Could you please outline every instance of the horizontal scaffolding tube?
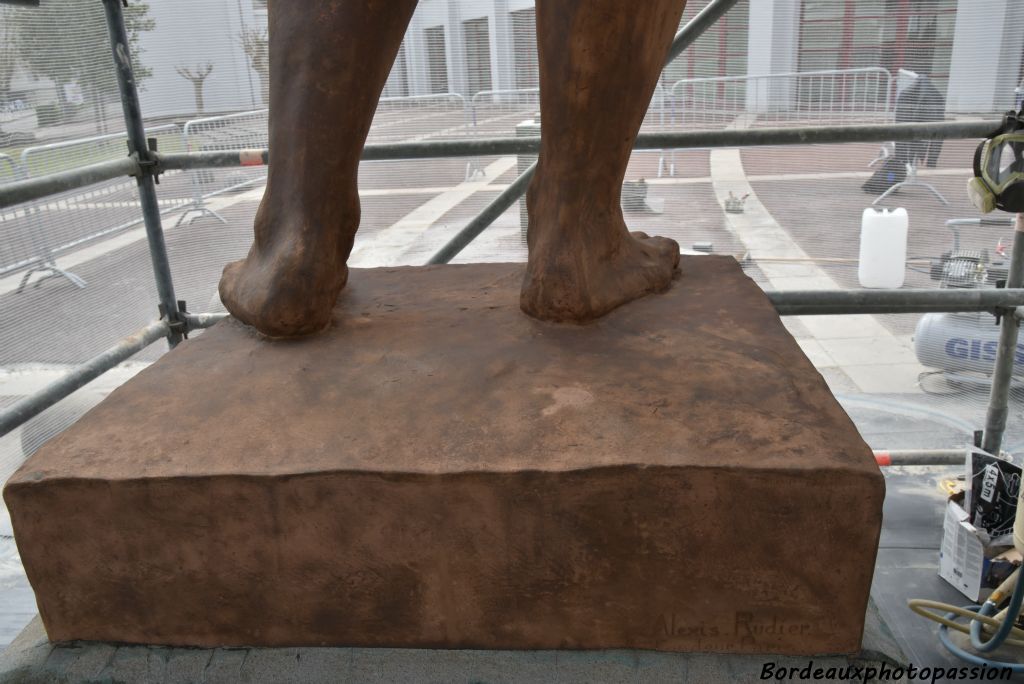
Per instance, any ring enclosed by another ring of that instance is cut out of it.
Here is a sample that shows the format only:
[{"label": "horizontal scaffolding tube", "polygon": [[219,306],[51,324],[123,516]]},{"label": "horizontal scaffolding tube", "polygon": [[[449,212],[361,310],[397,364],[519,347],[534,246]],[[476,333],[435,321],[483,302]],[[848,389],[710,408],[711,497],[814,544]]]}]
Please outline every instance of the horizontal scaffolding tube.
[{"label": "horizontal scaffolding tube", "polygon": [[158,340],[165,338],[169,332],[168,323],[163,319],[153,322],[118,343],[37,392],[19,401],[0,412],[0,436],[5,435],[117,365]]},{"label": "horizontal scaffolding tube", "polygon": [[880,124],[736,129],[655,133],[638,135],[637,149],[702,148],[822,144],[984,138],[1000,126],[998,121],[952,121],[950,122]]},{"label": "horizontal scaffolding tube", "polygon": [[[814,144],[835,144],[855,142],[882,142],[896,140],[934,140],[984,137],[998,126],[998,122],[975,122],[904,123],[851,126],[832,126],[694,131],[645,134],[638,136],[636,149],[672,149]],[[371,144],[364,148],[363,159],[370,161],[424,158],[523,155],[536,154],[539,150],[539,137],[510,137],[504,138]],[[91,184],[138,173],[138,164],[133,158],[125,157],[72,170],[0,185],[0,209]],[[169,154],[154,154],[161,170],[234,167],[266,164],[269,157],[265,149]]]},{"label": "horizontal scaffolding tube", "polygon": [[62,172],[20,180],[0,185],[0,209],[18,204],[39,199],[92,184],[133,175],[139,172],[138,162],[133,158],[126,158],[97,163]]},{"label": "horizontal scaffolding tube", "polygon": [[[813,144],[834,144],[854,142],[882,142],[894,140],[933,140],[984,137],[998,126],[998,122],[975,122],[904,123],[851,126],[832,126],[694,131],[646,134],[638,136],[636,149],[671,149]],[[371,144],[364,148],[363,159],[370,161],[424,158],[522,155],[537,154],[540,140],[536,137],[509,137],[488,139]],[[0,209],[95,183],[138,173],[138,163],[132,158],[126,157],[73,170],[0,185]],[[269,156],[265,149],[169,154],[154,154],[161,170],[250,166],[267,163]]]},{"label": "horizontal scaffolding tube", "polygon": [[[1000,125],[997,121],[965,122],[914,123],[747,129],[707,130],[639,134],[635,149],[672,149],[844,143],[983,138]],[[540,137],[503,137],[499,138],[367,144],[364,148],[362,158],[367,161],[379,161],[423,158],[534,155],[539,152]],[[159,154],[159,166],[163,170],[247,166],[267,160],[270,156],[266,149]]]},{"label": "horizontal scaffolding tube", "polygon": [[164,170],[171,170],[205,168],[228,168],[265,165],[269,163],[269,150],[265,148],[254,148],[250,149],[164,154],[158,152],[154,155],[159,159],[159,169]]},{"label": "horizontal scaffolding tube", "polygon": [[921,466],[944,465],[964,466],[966,459],[967,449],[913,449],[909,450],[874,450],[875,462],[880,466]]},{"label": "horizontal scaffolding tube", "polygon": [[187,328],[190,332],[194,330],[208,328],[227,317],[228,313],[204,313],[202,314],[186,314],[185,317]]},{"label": "horizontal scaffolding tube", "polygon": [[[767,295],[781,315],[889,313],[908,313],[1011,310],[1024,305],[1024,288],[1017,289],[967,290],[952,289],[930,290],[840,290],[808,291],[766,291]],[[0,437],[9,432],[155,341],[165,337],[169,331],[167,322],[159,319],[38,392],[0,412]],[[223,313],[188,314],[186,318],[189,330],[207,328],[228,316]],[[930,455],[931,460],[911,463],[905,459],[900,464],[893,460],[892,465],[919,465],[953,463],[951,451],[944,451],[945,456]],[[963,450],[955,452],[962,456]]]},{"label": "horizontal scaffolding tube", "polygon": [[[963,290],[959,289],[797,290],[770,290],[764,291],[780,315],[877,314],[959,312],[1011,310],[1018,315],[1024,315],[1024,299],[1024,289]],[[226,313],[187,314],[188,330],[207,328],[227,317]],[[443,264],[442,255],[436,255],[432,264]]]},{"label": "horizontal scaffolding tube", "polygon": [[944,289],[817,290],[765,291],[780,315],[871,314],[986,311],[994,312],[998,309],[1011,310],[1024,305],[1024,288],[1018,289],[996,289],[978,290]]}]

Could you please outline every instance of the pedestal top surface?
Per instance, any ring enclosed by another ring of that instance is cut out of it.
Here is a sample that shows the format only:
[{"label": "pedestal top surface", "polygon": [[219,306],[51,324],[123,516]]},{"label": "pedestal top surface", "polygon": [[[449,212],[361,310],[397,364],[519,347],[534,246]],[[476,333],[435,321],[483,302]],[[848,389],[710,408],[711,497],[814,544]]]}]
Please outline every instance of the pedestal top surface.
[{"label": "pedestal top surface", "polygon": [[372,471],[387,474],[574,470],[625,465],[807,470],[836,469],[878,474],[871,453],[821,378],[782,324],[767,298],[731,257],[683,257],[680,276],[666,293],[648,296],[588,325],[551,324],[530,319],[517,308],[523,264],[483,264],[353,270],[327,333],[295,341],[270,340],[230,318],[180,346],[124,385],[26,463],[10,482],[73,478],[131,479],[220,475],[283,475],[330,471]]}]

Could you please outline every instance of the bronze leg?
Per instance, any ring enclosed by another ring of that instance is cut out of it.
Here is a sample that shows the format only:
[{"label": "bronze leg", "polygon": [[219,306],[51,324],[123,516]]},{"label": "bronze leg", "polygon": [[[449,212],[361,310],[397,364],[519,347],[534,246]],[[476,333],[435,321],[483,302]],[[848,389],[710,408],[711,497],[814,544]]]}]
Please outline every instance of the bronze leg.
[{"label": "bronze leg", "polygon": [[348,277],[346,264],[360,220],[357,174],[360,155],[382,90],[417,0],[272,0],[269,4],[270,74],[270,136],[271,162],[266,190],[254,224],[255,239],[246,259],[227,265],[218,288],[223,302],[234,316],[270,336],[293,336],[317,332],[330,324],[332,308]]},{"label": "bronze leg", "polygon": [[622,304],[652,292],[662,291],[670,285],[680,257],[675,241],[628,232],[620,208],[620,192],[631,150],[681,17],[686,0],[536,0],[540,65],[542,142],[537,172],[527,193],[529,259],[520,302],[525,313],[545,320],[583,322],[600,316]]}]

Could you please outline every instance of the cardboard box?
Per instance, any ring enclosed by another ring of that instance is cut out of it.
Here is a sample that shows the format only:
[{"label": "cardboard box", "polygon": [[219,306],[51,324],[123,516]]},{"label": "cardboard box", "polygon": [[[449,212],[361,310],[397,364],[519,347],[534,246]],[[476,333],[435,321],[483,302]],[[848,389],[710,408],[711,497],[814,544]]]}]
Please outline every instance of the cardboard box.
[{"label": "cardboard box", "polygon": [[967,512],[952,498],[948,501],[944,520],[942,545],[940,549],[939,568],[939,575],[972,601],[979,602],[995,587],[987,587],[983,580],[986,574],[985,541],[984,536],[969,521]]},{"label": "cardboard box", "polygon": [[1013,561],[1003,555],[1019,556],[1013,549],[1012,531],[1015,518],[1022,471],[1021,467],[1003,458],[997,457],[973,447],[966,450],[965,467],[966,490],[952,495],[947,502],[939,561],[939,575],[972,601],[981,603],[1016,567]]}]

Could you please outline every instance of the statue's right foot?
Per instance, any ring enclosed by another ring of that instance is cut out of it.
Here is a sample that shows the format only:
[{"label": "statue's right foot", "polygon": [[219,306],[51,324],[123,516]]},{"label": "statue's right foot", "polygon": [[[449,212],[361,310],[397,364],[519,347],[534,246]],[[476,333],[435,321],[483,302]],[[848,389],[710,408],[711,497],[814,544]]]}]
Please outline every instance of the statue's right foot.
[{"label": "statue's right foot", "polygon": [[269,249],[259,250],[255,243],[245,259],[230,263],[225,267],[219,286],[220,299],[234,317],[271,337],[296,337],[320,332],[330,325],[332,312],[339,294],[346,283],[348,272],[344,256],[336,249],[325,249],[323,245],[306,244],[300,234],[281,235]]},{"label": "statue's right foot", "polygon": [[[629,231],[623,218],[617,189],[572,194],[575,181],[545,176],[545,168],[540,166],[527,195],[530,235],[529,254],[520,300],[522,310],[531,317],[554,322],[583,323],[597,319],[624,304],[650,294],[663,292],[670,287],[677,273],[680,257],[679,245],[673,240]],[[574,186],[597,187],[576,182]]]}]

